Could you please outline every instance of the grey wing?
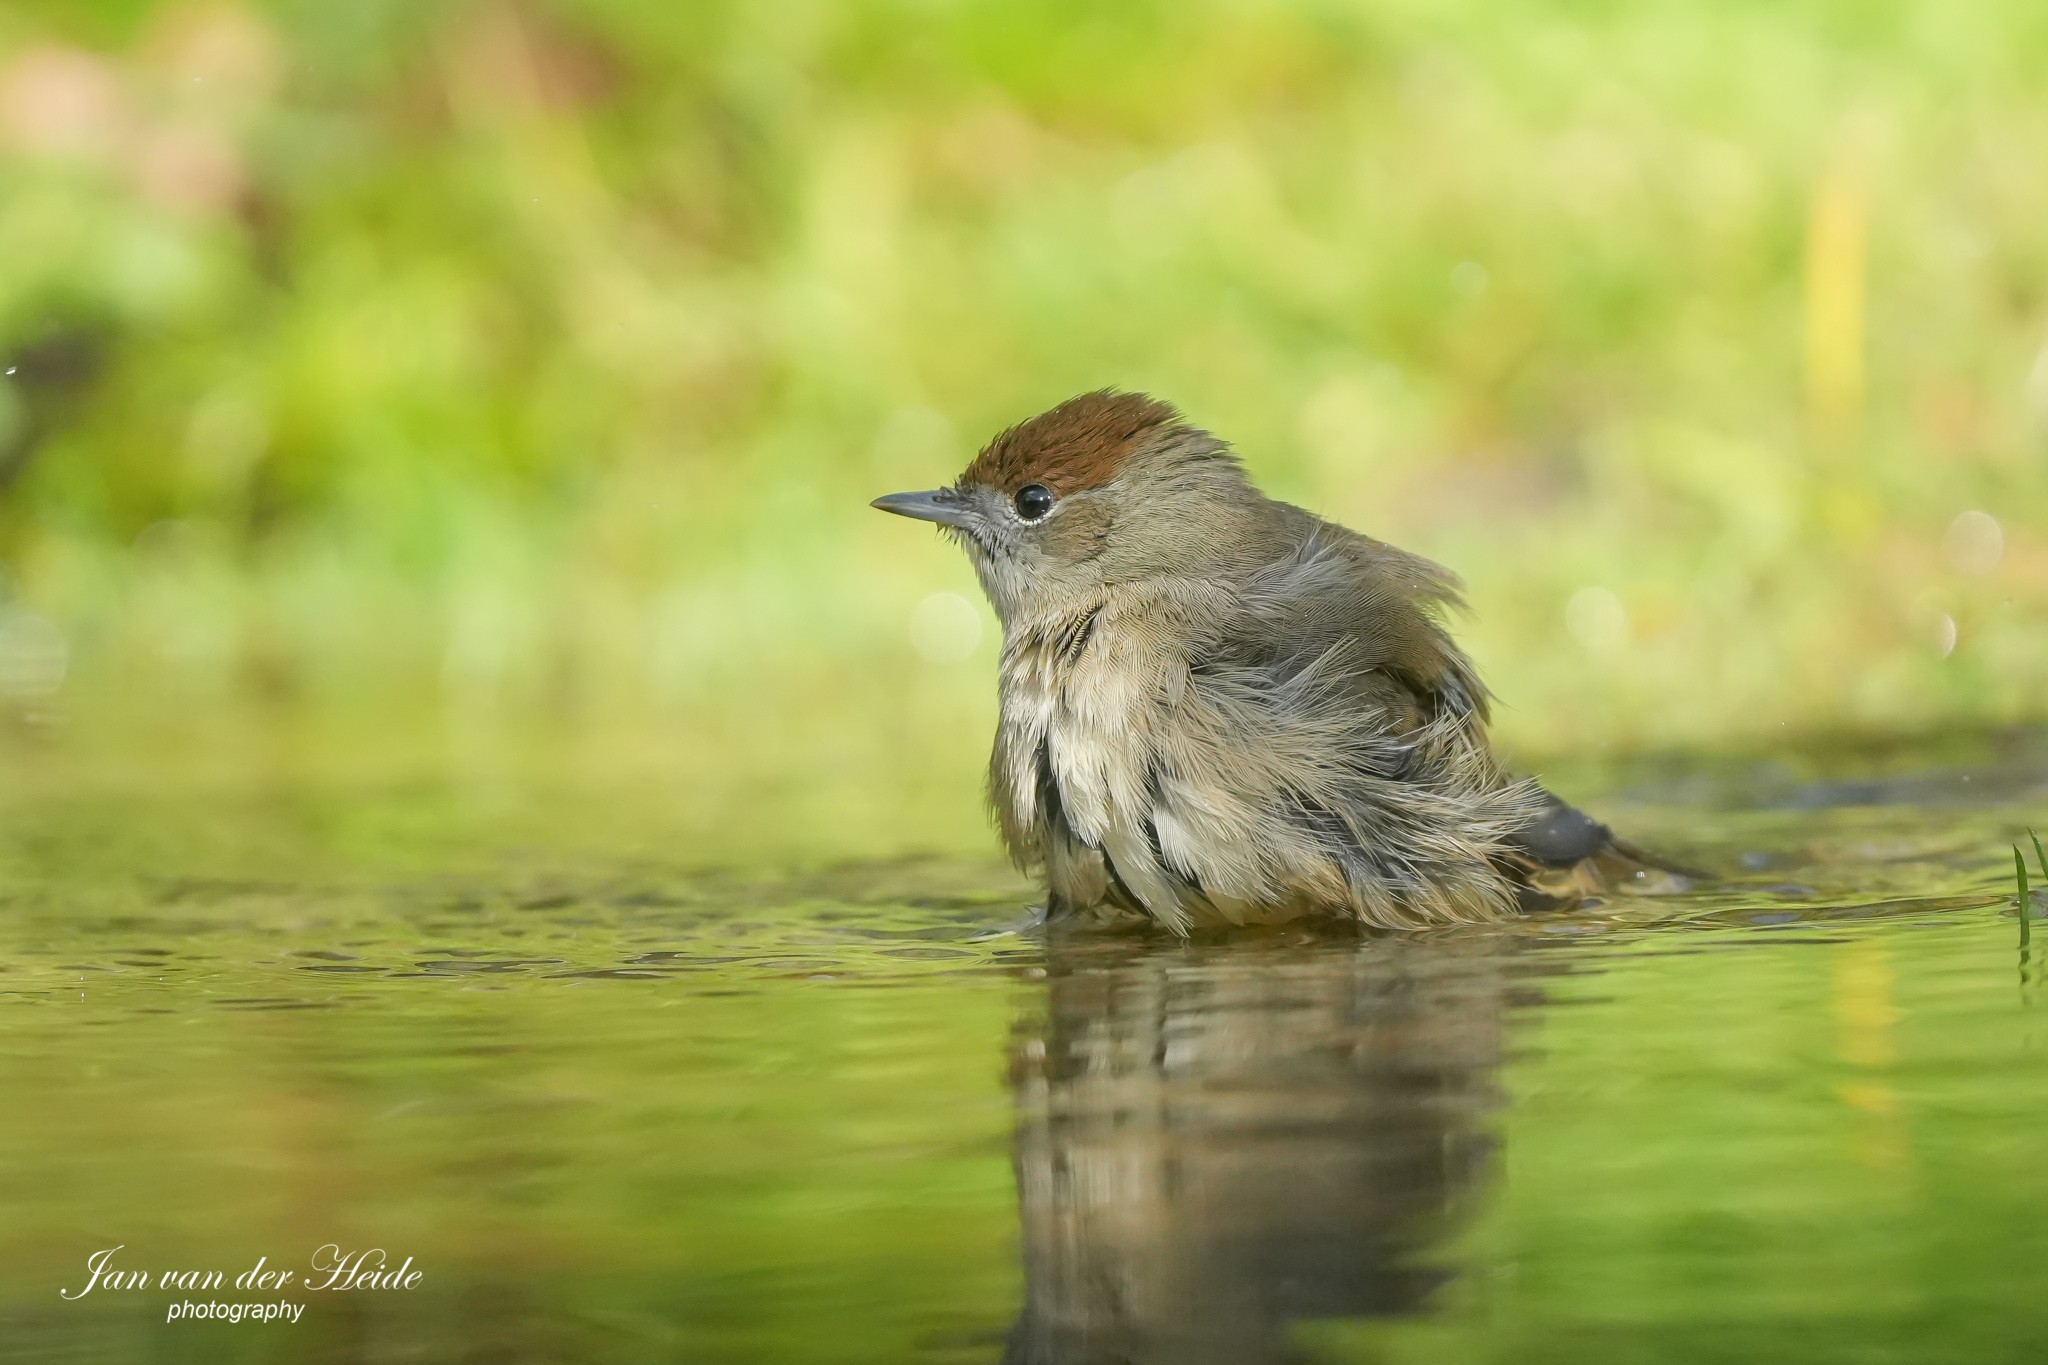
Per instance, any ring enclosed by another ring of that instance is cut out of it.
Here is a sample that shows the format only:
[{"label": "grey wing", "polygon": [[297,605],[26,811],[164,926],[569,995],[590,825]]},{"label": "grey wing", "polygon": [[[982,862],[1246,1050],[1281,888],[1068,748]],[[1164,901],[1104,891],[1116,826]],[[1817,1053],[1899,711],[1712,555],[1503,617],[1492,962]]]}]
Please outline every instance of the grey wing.
[{"label": "grey wing", "polygon": [[1191,655],[1190,681],[1217,714],[1235,717],[1215,730],[1243,753],[1237,768],[1267,773],[1261,820],[1274,822],[1274,845],[1307,844],[1359,917],[1380,924],[1410,924],[1493,917],[1507,909],[1511,895],[1498,861],[1509,835],[1534,815],[1534,789],[1502,778],[1484,741],[1484,693],[1471,667],[1436,620],[1432,609],[1455,598],[1455,581],[1426,562],[1298,513],[1288,541],[1238,585],[1236,608]]},{"label": "grey wing", "polygon": [[1475,730],[1486,721],[1489,697],[1472,664],[1443,628],[1442,615],[1463,605],[1457,576],[1428,560],[1287,507],[1286,551],[1246,578],[1239,594],[1250,626],[1233,634],[1265,643],[1266,655],[1256,662],[1284,677],[1324,661],[1325,671],[1339,674],[1359,705],[1383,712],[1390,727],[1405,734],[1446,716],[1467,720]]},{"label": "grey wing", "polygon": [[[1442,628],[1441,614],[1463,606],[1456,577],[1431,561],[1302,514],[1309,524],[1294,555],[1274,565],[1269,587],[1258,583],[1248,597],[1254,609],[1291,614],[1290,632],[1307,652],[1339,645],[1349,649],[1362,667],[1347,682],[1360,704],[1380,709],[1397,726],[1409,732],[1447,715],[1468,717],[1475,731],[1485,723],[1489,697],[1470,662]],[[1503,841],[1511,861],[1561,869],[1618,850],[1609,828],[1540,787],[1533,787],[1534,809]]]}]

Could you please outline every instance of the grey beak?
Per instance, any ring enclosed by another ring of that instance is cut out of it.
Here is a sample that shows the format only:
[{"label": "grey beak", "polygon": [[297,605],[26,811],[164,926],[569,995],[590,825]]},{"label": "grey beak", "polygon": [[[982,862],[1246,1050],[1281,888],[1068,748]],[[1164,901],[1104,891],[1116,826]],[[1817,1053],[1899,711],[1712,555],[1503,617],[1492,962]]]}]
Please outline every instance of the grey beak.
[{"label": "grey beak", "polygon": [[877,498],[871,504],[874,508],[907,517],[963,529],[971,525],[975,519],[973,512],[951,488],[927,491],[896,493]]}]

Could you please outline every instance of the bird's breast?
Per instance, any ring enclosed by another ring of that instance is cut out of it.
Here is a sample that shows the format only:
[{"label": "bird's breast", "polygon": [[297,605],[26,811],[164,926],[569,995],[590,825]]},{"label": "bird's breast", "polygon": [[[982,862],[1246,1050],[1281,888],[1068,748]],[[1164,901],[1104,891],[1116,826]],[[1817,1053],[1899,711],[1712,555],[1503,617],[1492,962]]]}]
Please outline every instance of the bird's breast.
[{"label": "bird's breast", "polygon": [[1027,828],[1058,815],[1083,842],[1100,848],[1113,839],[1120,818],[1142,809],[1165,676],[1171,672],[1171,662],[1127,631],[1117,630],[1098,608],[1018,635],[1006,649],[1002,672],[998,768],[1005,798]]}]

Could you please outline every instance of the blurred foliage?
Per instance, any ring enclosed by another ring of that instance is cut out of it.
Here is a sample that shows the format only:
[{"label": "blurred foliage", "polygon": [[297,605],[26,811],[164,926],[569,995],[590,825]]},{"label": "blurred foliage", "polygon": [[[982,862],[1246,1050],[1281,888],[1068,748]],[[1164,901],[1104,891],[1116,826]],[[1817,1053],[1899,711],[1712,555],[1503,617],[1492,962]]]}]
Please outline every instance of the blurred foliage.
[{"label": "blurred foliage", "polygon": [[[1524,754],[2038,715],[2048,607],[2048,185],[2035,164],[2048,122],[2048,9],[2020,3],[1573,4],[1502,0],[1002,4],[992,0],[115,3],[70,2],[0,11],[0,554],[13,578],[0,629],[0,683],[21,723],[65,752],[138,752],[139,735],[294,734],[355,761],[479,762],[543,736],[681,774],[708,808],[791,789],[900,843],[971,837],[995,645],[930,593],[978,598],[955,552],[864,507],[873,494],[946,481],[987,434],[1074,391],[1111,384],[1155,391],[1238,444],[1267,489],[1451,564],[1471,582],[1470,639],[1503,700],[1502,733]],[[902,821],[943,809],[952,824],[911,837]]]}]

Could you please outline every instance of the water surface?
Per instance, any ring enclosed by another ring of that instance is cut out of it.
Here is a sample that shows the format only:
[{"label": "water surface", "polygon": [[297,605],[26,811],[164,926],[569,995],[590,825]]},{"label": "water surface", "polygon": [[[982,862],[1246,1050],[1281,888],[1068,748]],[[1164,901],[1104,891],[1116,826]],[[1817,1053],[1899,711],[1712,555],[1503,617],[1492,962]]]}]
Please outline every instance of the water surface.
[{"label": "water surface", "polygon": [[[549,840],[589,811],[479,817],[436,789],[132,796],[11,792],[0,850],[0,1357],[84,1361],[1665,1361],[2018,1362],[2048,1358],[2048,995],[2018,947],[2007,846],[2027,821],[2048,825],[2048,768],[2037,736],[1965,751],[1765,764],[1677,762],[1578,775],[1570,789],[1633,833],[1715,873],[1685,895],[1628,898],[1503,927],[1400,936],[1292,931],[1197,939],[1052,942],[1011,932],[1030,890],[991,861],[931,858],[761,874],[665,845],[658,807],[607,814],[605,839]],[[423,1277],[410,1289],[275,1293],[102,1288],[71,1302],[97,1249],[133,1270],[300,1268],[324,1244],[411,1258]],[[165,1322],[176,1301],[300,1302],[297,1323]]]}]

